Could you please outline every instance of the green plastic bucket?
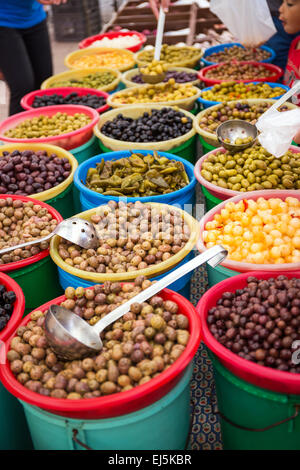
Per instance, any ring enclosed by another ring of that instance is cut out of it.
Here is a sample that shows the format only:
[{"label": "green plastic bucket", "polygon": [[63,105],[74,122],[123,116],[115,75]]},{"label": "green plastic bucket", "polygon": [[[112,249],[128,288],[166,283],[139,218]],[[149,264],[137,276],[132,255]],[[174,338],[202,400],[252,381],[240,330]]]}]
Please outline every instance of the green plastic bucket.
[{"label": "green plastic bucket", "polygon": [[[193,137],[189,139],[181,145],[173,148],[174,149],[168,150],[168,153],[174,154],[181,157],[190,162],[193,164],[195,163],[196,153],[196,136],[193,136]],[[106,153],[113,151],[102,144],[104,143],[102,143],[98,138],[99,147],[100,145],[101,152]]]},{"label": "green plastic bucket", "polygon": [[68,151],[73,154],[79,164],[88,159],[98,154],[99,150],[96,136],[94,135],[90,140],[81,146],[71,150]]},{"label": "green plastic bucket", "polygon": [[59,284],[56,266],[49,255],[44,258],[28,266],[17,270],[9,271],[7,274],[17,282],[22,289],[25,296],[25,314],[27,314],[41,305],[50,300],[57,297],[63,293],[63,291]]},{"label": "green plastic bucket", "polygon": [[214,196],[202,185],[201,184],[201,189],[205,199],[206,212],[207,212],[218,205],[219,204],[224,201],[219,199]]},{"label": "green plastic bucket", "polygon": [[234,276],[240,274],[240,272],[234,271],[219,265],[213,268],[208,264],[206,264],[207,273],[208,277],[208,283],[209,287],[211,287],[224,280]]},{"label": "green plastic bucket", "polygon": [[29,431],[22,407],[16,398],[7,391],[0,382],[0,411],[1,415],[0,428],[0,450],[31,450],[33,448]]},{"label": "green plastic bucket", "polygon": [[[242,380],[230,372],[221,364],[213,353],[208,352],[213,363],[218,406],[221,418],[221,427],[224,450],[300,450],[300,396],[277,393],[257,387]],[[299,405],[299,415],[296,409]],[[290,420],[294,415],[298,415]],[[287,421],[280,424],[283,420]]]},{"label": "green plastic bucket", "polygon": [[76,213],[75,210],[73,196],[73,187],[74,187],[73,183],[69,185],[67,189],[60,194],[55,197],[51,199],[47,200],[44,201],[52,207],[56,209],[62,216],[64,219],[72,216]]},{"label": "green plastic bucket", "polygon": [[215,147],[209,144],[204,140],[202,136],[198,134],[200,142],[202,146],[203,151],[203,155],[204,155],[216,149],[218,147]]},{"label": "green plastic bucket", "polygon": [[[49,413],[21,401],[23,406],[35,450],[82,450],[85,446],[97,450],[185,450],[190,424],[190,383],[193,367],[191,363],[186,369],[182,377],[173,390],[155,403],[136,412],[109,419],[95,420],[84,420],[72,419]],[[73,440],[75,435],[77,442]]]}]

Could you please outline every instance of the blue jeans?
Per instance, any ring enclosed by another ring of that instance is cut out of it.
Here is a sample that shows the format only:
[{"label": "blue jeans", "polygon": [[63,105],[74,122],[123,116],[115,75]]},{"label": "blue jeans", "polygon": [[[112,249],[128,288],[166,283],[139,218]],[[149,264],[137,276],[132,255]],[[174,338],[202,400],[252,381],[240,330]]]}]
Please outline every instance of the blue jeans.
[{"label": "blue jeans", "polygon": [[285,69],[288,57],[289,50],[292,40],[300,34],[300,30],[296,35],[291,35],[285,32],[281,22],[278,18],[273,16],[273,20],[276,28],[278,32],[272,36],[264,45],[265,45],[273,49],[276,53],[276,57],[273,62],[276,65],[284,69]]}]

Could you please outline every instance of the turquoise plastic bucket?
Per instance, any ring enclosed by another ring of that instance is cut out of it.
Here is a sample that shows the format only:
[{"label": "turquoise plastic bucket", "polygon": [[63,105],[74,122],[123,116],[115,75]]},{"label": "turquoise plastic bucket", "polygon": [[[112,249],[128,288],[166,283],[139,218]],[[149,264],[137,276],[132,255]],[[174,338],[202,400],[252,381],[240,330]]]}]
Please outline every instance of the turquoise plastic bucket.
[{"label": "turquoise plastic bucket", "polygon": [[[69,286],[74,288],[81,287],[88,287],[98,284],[93,282],[82,279],[69,273],[65,271],[61,268],[57,266],[58,270],[59,281],[61,286],[64,290]],[[189,300],[190,294],[190,282],[192,275],[192,271],[173,283],[168,288],[180,294]],[[179,264],[167,273],[171,272],[188,261],[194,257],[194,253],[192,250]],[[162,278],[165,274],[155,277],[151,278],[151,280],[158,280]]]},{"label": "turquoise plastic bucket", "polygon": [[5,389],[3,385],[0,382],[0,414],[1,418],[0,425],[0,450],[29,450],[33,448],[28,427],[26,421],[23,410],[17,399]]},{"label": "turquoise plastic bucket", "polygon": [[[296,411],[296,405],[300,406],[300,395],[287,395],[270,391],[253,385],[239,378],[224,367],[213,353],[209,352],[214,368],[214,375],[219,408],[221,415],[221,425],[223,445],[224,450],[300,450],[300,415],[281,424],[277,424],[293,416]],[[271,425],[270,429],[263,430]]]},{"label": "turquoise plastic bucket", "polygon": [[155,403],[136,412],[114,418],[98,420],[82,420],[66,418],[46,412],[34,406],[22,402],[30,431],[35,450],[81,450],[85,448],[73,439],[74,429],[79,441],[90,448],[96,450],[184,450],[188,438],[190,418],[190,381],[193,368],[191,363],[186,369],[182,377],[171,392]]},{"label": "turquoise plastic bucket", "polygon": [[[234,271],[219,265],[213,268],[208,264],[206,265],[207,271],[209,288],[224,280],[234,276],[237,275],[241,274],[240,272]],[[255,264],[254,267],[255,269]]]},{"label": "turquoise plastic bucket", "polygon": [[[85,185],[86,179],[89,168],[96,168],[96,164],[100,162],[103,158],[105,161],[116,160],[122,158],[128,158],[133,153],[129,151],[117,151],[98,155],[80,164],[74,175],[74,183],[80,194],[80,199],[81,207],[79,212],[94,208],[107,203],[110,200],[120,201],[120,197],[110,196],[105,196],[89,189]],[[184,166],[190,182],[186,187],[172,193],[149,197],[127,197],[126,202],[133,202],[140,201],[144,203],[149,202],[157,202],[171,205],[175,205],[185,210],[191,214],[192,212],[192,207],[195,201],[195,193],[196,179],[194,173],[194,166],[189,162],[175,155],[164,152],[159,152],[159,156],[162,156],[172,160],[180,161]],[[137,152],[144,155],[153,154],[153,151],[149,150],[137,150]]]},{"label": "turquoise plastic bucket", "polygon": [[98,145],[96,136],[94,134],[93,137],[87,142],[79,147],[76,148],[68,151],[74,155],[79,164],[88,159],[99,153]]},{"label": "turquoise plastic bucket", "polygon": [[[185,142],[179,146],[175,147],[172,149],[168,150],[168,153],[176,155],[194,164],[195,162],[197,152],[196,151],[196,136],[193,136]],[[98,138],[98,144],[102,152],[105,153],[111,152],[111,149],[107,148]]]}]

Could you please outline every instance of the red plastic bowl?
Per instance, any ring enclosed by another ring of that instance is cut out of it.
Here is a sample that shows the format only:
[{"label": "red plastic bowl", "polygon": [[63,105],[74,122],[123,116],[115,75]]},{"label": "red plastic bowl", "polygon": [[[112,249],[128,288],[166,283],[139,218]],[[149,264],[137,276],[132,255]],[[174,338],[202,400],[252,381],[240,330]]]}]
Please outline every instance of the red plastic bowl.
[{"label": "red plastic bowl", "polygon": [[[277,82],[283,74],[283,70],[279,67],[275,65],[271,64],[252,61],[243,61],[238,63],[240,65],[247,64],[251,64],[257,66],[263,67],[266,69],[270,70],[275,73],[271,76],[263,78],[255,78],[256,82]],[[212,86],[216,84],[220,84],[226,82],[231,81],[247,83],[253,81],[255,79],[244,80],[219,80],[206,77],[207,72],[213,69],[218,68],[226,63],[220,63],[218,64],[212,65],[204,68],[200,70],[198,74],[198,78],[202,81],[208,86]]]},{"label": "red plastic bowl", "polygon": [[[29,93],[25,95],[22,99],[20,103],[22,107],[26,110],[45,109],[45,107],[37,108],[33,108],[32,104],[36,96],[42,96],[46,95],[50,96],[54,94],[59,94],[65,97],[70,93],[76,93],[81,96],[86,96],[84,95],[90,94],[103,97],[107,99],[109,95],[108,93],[98,90],[85,88],[63,87],[58,87],[56,88],[51,88],[43,90],[39,89]],[[97,113],[102,113],[109,110],[109,106],[106,104],[96,109]],[[62,104],[58,106],[63,106]]]},{"label": "red plastic bowl", "polygon": [[205,344],[218,358],[223,365],[234,374],[240,378],[256,386],[277,392],[287,394],[300,394],[300,374],[281,371],[260,365],[242,358],[232,352],[219,343],[213,336],[208,328],[207,321],[208,311],[215,306],[218,299],[220,299],[224,292],[234,292],[245,287],[247,283],[247,277],[252,276],[261,279],[268,279],[272,277],[276,277],[283,274],[289,278],[300,278],[300,272],[283,272],[278,271],[272,273],[264,271],[254,271],[250,273],[245,273],[223,281],[214,286],[204,294],[197,305],[196,309],[199,314],[201,322],[201,335]]},{"label": "red plastic bowl", "polygon": [[[70,418],[85,419],[101,419],[114,417],[134,412],[148,406],[157,401],[169,392],[178,382],[186,368],[193,359],[201,341],[200,332],[200,318],[192,304],[186,299],[179,294],[168,289],[164,289],[160,294],[165,299],[172,300],[178,304],[180,312],[189,318],[190,328],[190,338],[186,348],[178,359],[168,368],[158,376],[146,383],[138,386],[128,391],[97,398],[74,400],[46,397],[35,392],[30,391],[17,381],[15,377],[11,371],[8,363],[0,365],[0,380],[10,393],[23,401],[52,413]],[[46,311],[51,304],[59,304],[65,300],[65,296],[61,296],[43,305],[36,310]],[[14,333],[6,342],[5,346],[6,354],[9,349],[10,341],[15,335]],[[30,314],[23,319],[21,325],[27,324],[30,320]]]},{"label": "red plastic bowl", "polygon": [[[37,254],[28,258],[18,261],[5,264],[0,264],[0,272],[8,272],[14,270],[20,269],[39,261],[49,255],[49,249],[44,250]],[[14,200],[21,200],[25,202],[30,201],[34,201],[35,204],[45,207],[55,220],[56,219],[60,223],[64,218],[52,207],[44,202],[27,197],[18,195],[8,194],[0,194],[0,199],[12,198]]]},{"label": "red plastic bowl", "polygon": [[136,52],[140,50],[143,46],[145,43],[147,39],[145,35],[136,31],[132,31],[124,32],[121,31],[117,32],[112,32],[91,36],[84,39],[78,44],[79,49],[87,48],[88,47],[94,42],[97,40],[101,40],[105,37],[112,39],[122,36],[131,36],[136,35],[140,38],[140,42],[137,44],[133,46],[126,48],[128,50],[132,52]]},{"label": "red plastic bowl", "polygon": [[0,333],[0,341],[6,341],[18,327],[24,313],[25,307],[25,298],[22,290],[20,286],[11,278],[4,273],[0,273],[0,284],[4,285],[8,291],[14,291],[16,295],[16,300],[14,304],[14,308],[11,316],[6,326]]},{"label": "red plastic bowl", "polygon": [[[227,150],[221,147],[209,152],[200,158],[195,165],[194,170],[194,174],[198,182],[203,186],[215,197],[223,201],[227,199],[241,194],[245,194],[245,199],[247,194],[240,191],[236,191],[220,187],[205,179],[201,174],[203,164],[210,155],[214,155],[215,153],[220,152],[225,153]],[[300,148],[296,146],[292,146],[288,149],[293,153],[297,153],[300,154]]]},{"label": "red plastic bowl", "polygon": [[[32,109],[32,110],[22,112],[9,117],[0,124],[0,140],[12,143],[47,143],[59,146],[67,150],[76,148],[86,143],[93,136],[93,128],[97,123],[99,119],[99,115],[97,111],[89,107],[76,105],[58,105],[56,106],[50,106],[43,108]],[[66,113],[73,116],[76,113],[83,113],[89,116],[91,120],[87,125],[74,131],[56,136],[51,136],[44,138],[18,139],[8,137],[4,135],[5,132],[14,127],[15,127],[26,119],[31,119],[43,115],[52,116],[56,114],[57,112]]]}]

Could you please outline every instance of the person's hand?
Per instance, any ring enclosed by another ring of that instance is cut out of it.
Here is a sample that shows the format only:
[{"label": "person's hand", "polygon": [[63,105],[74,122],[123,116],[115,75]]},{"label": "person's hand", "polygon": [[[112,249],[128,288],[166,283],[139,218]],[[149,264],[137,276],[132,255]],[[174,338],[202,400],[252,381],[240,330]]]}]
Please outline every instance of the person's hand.
[{"label": "person's hand", "polygon": [[36,0],[40,3],[44,5],[58,5],[67,3],[68,0]]},{"label": "person's hand", "polygon": [[293,139],[295,143],[300,144],[300,131],[298,131],[298,132],[294,137],[294,139]]},{"label": "person's hand", "polygon": [[161,5],[163,9],[166,14],[168,12],[168,8],[170,4],[170,0],[149,0],[149,4],[157,20],[159,15],[159,9]]}]

